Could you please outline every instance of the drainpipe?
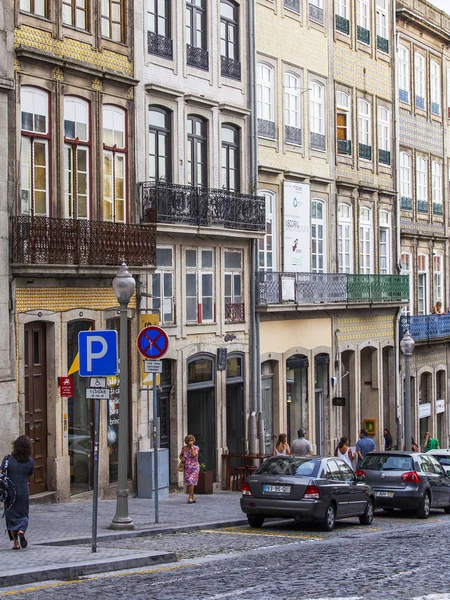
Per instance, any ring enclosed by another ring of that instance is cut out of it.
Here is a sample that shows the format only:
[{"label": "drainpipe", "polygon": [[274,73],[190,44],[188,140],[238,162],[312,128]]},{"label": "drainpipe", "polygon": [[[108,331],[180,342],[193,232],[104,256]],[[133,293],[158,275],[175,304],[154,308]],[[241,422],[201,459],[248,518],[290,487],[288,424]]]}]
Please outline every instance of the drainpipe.
[{"label": "drainpipe", "polygon": [[[251,291],[250,295],[251,299],[252,356],[253,375],[252,380],[252,410],[249,420],[249,453],[256,453],[263,450],[261,443],[261,427],[263,432],[261,413],[260,390],[260,351],[259,328],[259,316],[256,312],[256,290],[255,286],[258,263],[257,240],[251,240]],[[248,18],[249,50],[248,56],[249,100],[250,111],[249,122],[249,147],[251,192],[256,193],[258,182],[257,142],[256,127],[255,79],[256,67],[256,0],[248,0]]]}]

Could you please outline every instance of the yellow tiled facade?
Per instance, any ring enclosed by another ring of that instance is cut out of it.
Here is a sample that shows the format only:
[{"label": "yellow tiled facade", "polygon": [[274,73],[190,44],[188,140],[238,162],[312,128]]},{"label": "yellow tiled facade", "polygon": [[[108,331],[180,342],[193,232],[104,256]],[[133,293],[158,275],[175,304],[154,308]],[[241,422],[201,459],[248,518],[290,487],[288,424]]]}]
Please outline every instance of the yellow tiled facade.
[{"label": "yellow tiled facade", "polygon": [[381,316],[374,316],[368,319],[366,316],[342,318],[338,318],[336,322],[337,328],[337,334],[338,344],[346,343],[359,344],[362,340],[379,343],[394,339],[395,333],[395,325],[396,323],[394,315],[383,315]]},{"label": "yellow tiled facade", "polygon": [[[114,294],[112,289],[93,287],[78,288],[74,287],[62,288],[58,287],[48,288],[18,288],[16,292],[16,309],[17,313],[23,313],[31,310],[38,309],[59,312],[63,312],[77,308],[81,308],[95,310],[105,310],[118,305],[117,299]],[[130,301],[129,308],[136,308],[136,297],[134,294]]]}]

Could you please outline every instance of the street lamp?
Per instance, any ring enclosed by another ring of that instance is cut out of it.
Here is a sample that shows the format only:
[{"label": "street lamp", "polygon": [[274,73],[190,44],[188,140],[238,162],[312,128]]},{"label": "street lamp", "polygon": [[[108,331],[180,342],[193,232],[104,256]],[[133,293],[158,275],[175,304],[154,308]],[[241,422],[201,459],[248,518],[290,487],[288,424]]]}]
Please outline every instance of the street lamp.
[{"label": "street lamp", "polygon": [[404,394],[404,429],[405,451],[411,446],[411,385],[410,368],[411,357],[414,351],[415,343],[408,329],[404,335],[400,343],[401,350],[405,357],[405,371]]},{"label": "street lamp", "polygon": [[113,280],[112,285],[114,293],[120,304],[120,383],[119,406],[118,459],[118,479],[116,513],[110,525],[111,529],[134,529],[134,524],[128,513],[128,392],[128,333],[127,310],[129,302],[135,290],[135,281],[128,269],[126,262],[122,261],[119,272]]}]

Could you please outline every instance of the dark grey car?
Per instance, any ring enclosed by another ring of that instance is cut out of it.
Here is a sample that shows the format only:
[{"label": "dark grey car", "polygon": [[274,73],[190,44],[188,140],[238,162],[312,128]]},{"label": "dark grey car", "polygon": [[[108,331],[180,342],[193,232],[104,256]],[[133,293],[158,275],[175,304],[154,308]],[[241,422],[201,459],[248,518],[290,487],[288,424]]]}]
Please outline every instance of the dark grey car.
[{"label": "dark grey car", "polygon": [[371,452],[364,459],[360,467],[356,472],[360,477],[364,477],[366,482],[370,484],[375,493],[377,507],[392,509],[414,510],[419,518],[428,518],[431,508],[443,508],[446,513],[450,513],[450,479],[438,461],[428,454],[422,453],[391,451],[384,452]]},{"label": "dark grey car", "polygon": [[319,522],[325,531],[332,531],[336,519],[358,516],[361,524],[370,524],[373,519],[375,500],[370,485],[358,480],[353,471],[344,461],[333,457],[310,457],[279,456],[267,459],[247,480],[242,487],[241,507],[251,527],[261,527],[266,517],[276,517],[313,520]]}]

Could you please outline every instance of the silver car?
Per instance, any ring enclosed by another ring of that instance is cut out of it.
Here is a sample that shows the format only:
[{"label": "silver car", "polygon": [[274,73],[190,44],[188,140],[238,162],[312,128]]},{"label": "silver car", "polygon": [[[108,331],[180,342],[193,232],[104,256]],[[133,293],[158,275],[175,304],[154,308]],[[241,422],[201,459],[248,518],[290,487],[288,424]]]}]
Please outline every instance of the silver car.
[{"label": "silver car", "polygon": [[247,479],[242,488],[241,507],[251,527],[262,527],[265,518],[276,517],[313,520],[321,524],[322,530],[331,531],[337,519],[359,516],[360,523],[370,525],[373,519],[375,500],[371,487],[357,478],[351,468],[342,460],[332,457],[313,457],[277,456],[267,460]]},{"label": "silver car", "polygon": [[431,450],[427,452],[427,454],[433,456],[440,464],[448,475],[450,472],[450,449],[434,449],[436,450]]},{"label": "silver car", "polygon": [[450,513],[450,478],[436,459],[425,453],[388,451],[384,452],[371,452],[364,459],[356,474],[364,479],[374,489],[377,507],[392,509],[414,510],[419,518],[428,518],[431,508],[443,508],[446,513]]}]

